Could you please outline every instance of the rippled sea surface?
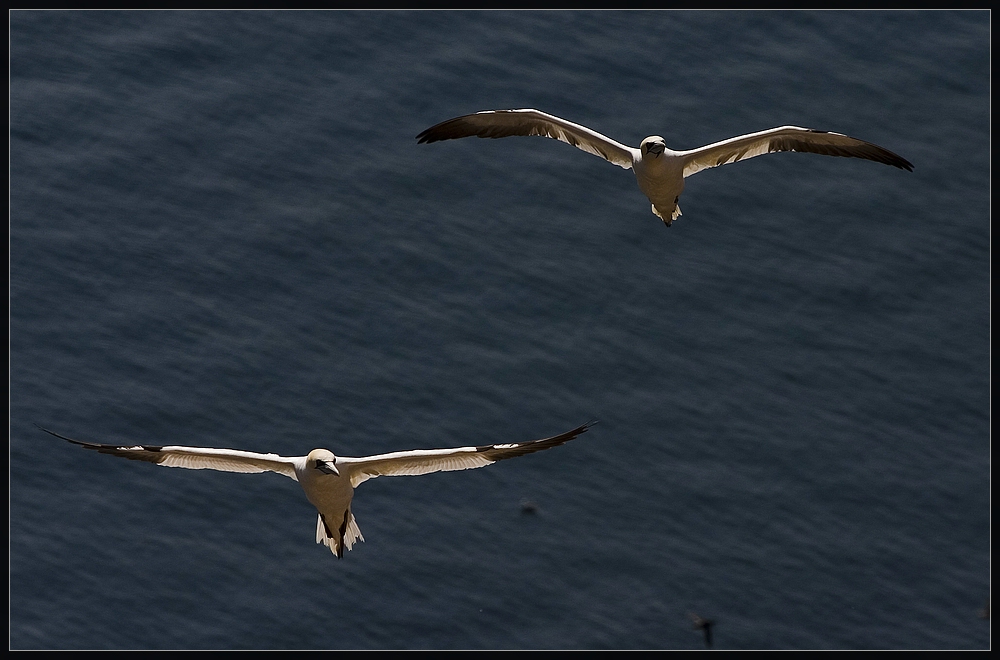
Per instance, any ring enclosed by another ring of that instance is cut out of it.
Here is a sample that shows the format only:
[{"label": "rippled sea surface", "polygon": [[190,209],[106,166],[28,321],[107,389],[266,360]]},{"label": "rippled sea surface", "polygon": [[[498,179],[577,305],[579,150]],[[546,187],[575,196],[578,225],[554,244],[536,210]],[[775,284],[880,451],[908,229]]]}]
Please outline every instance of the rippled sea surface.
[{"label": "rippled sea surface", "polygon": [[[704,649],[689,614],[712,618],[716,649],[985,649],[991,646],[990,621],[978,615],[990,596],[990,14],[984,11],[826,12],[304,12],[11,12],[10,24],[10,648],[19,649]],[[92,442],[201,445],[300,455],[322,446],[344,455],[528,440],[561,432],[592,419],[600,424],[566,446],[477,470],[368,481],[357,492],[353,509],[366,540],[339,560],[314,542],[315,512],[297,484],[280,476],[166,469],[84,451],[39,431],[33,423]],[[784,124],[841,132],[882,145],[915,163],[913,173],[862,160],[785,153],[709,170],[687,180],[680,219],[669,229],[653,216],[631,173],[554,140],[519,138],[416,144],[416,134],[443,119],[483,109],[539,107],[633,146],[654,133],[681,150]]]}]

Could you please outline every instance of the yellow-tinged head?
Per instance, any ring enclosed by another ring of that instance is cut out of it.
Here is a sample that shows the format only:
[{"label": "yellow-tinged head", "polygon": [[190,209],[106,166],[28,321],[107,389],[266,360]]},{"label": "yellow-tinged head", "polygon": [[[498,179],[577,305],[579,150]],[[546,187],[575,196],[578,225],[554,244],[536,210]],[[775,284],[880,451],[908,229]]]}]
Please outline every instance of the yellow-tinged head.
[{"label": "yellow-tinged head", "polygon": [[641,155],[644,159],[648,154],[653,157],[657,157],[663,153],[666,149],[664,138],[660,136],[649,136],[643,140],[640,146]]},{"label": "yellow-tinged head", "polygon": [[336,457],[331,451],[324,449],[314,449],[307,455],[306,464],[307,469],[316,469],[325,474],[339,475],[339,471],[336,466]]}]

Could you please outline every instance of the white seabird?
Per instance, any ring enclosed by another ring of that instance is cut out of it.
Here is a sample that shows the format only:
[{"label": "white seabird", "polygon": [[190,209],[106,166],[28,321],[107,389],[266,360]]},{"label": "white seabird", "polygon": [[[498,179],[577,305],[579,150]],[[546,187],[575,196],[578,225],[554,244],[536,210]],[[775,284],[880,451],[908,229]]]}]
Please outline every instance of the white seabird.
[{"label": "white seabird", "polygon": [[677,151],[667,148],[661,135],[644,138],[638,149],[626,146],[593,130],[535,109],[513,109],[484,111],[447,120],[427,129],[416,136],[419,144],[466,137],[497,138],[512,136],[544,136],[564,142],[634,172],[640,189],[652,203],[652,210],[668,227],[681,213],[678,202],[684,187],[684,179],[702,170],[774,152],[791,151],[867,159],[911,171],[914,167],[909,161],[877,145],[841,134],[791,126],[785,126],[731,138],[692,150]]},{"label": "white seabird", "polygon": [[350,509],[355,488],[366,480],[381,476],[418,475],[483,467],[498,461],[532,453],[564,444],[588,430],[595,422],[590,422],[572,430],[552,437],[525,442],[439,449],[401,451],[364,457],[337,456],[327,449],[313,449],[308,455],[292,457],[229,449],[181,446],[119,445],[100,444],[75,440],[39,426],[45,432],[88,449],[129,459],[145,461],[169,467],[247,473],[276,472],[299,482],[309,500],[319,512],[316,530],[316,542],[325,544],[338,558],[342,558],[345,546],[349,551],[357,540],[364,540]]}]

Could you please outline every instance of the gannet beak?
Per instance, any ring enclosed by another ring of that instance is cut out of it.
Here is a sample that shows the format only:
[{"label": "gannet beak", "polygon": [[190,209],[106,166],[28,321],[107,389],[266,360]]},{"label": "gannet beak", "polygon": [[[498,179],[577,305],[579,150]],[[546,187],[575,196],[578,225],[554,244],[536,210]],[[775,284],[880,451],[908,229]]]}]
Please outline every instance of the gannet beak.
[{"label": "gannet beak", "polygon": [[340,474],[333,461],[318,461],[316,466],[318,470],[326,474],[330,474],[338,476]]}]

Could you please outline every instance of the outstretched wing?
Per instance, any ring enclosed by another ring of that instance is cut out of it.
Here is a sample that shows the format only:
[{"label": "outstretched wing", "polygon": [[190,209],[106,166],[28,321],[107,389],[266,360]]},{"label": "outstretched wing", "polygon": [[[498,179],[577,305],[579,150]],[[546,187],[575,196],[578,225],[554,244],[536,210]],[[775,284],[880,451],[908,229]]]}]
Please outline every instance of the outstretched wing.
[{"label": "outstretched wing", "polygon": [[91,443],[73,439],[36,425],[42,430],[54,436],[88,449],[133,460],[145,461],[169,467],[178,467],[192,469],[210,469],[229,472],[250,473],[275,472],[297,480],[294,469],[294,459],[278,455],[228,449],[178,446],[128,445],[114,445]]},{"label": "outstretched wing", "polygon": [[484,111],[447,120],[429,128],[417,135],[418,144],[465,137],[496,138],[512,136],[543,136],[558,140],[600,157],[625,169],[632,168],[634,158],[639,158],[639,152],[586,127],[534,109],[513,109]]},{"label": "outstretched wing", "polygon": [[914,166],[902,157],[880,146],[842,134],[792,126],[785,126],[732,138],[692,150],[675,152],[684,159],[683,177],[687,177],[702,170],[770,153],[786,151],[815,153],[832,156],[861,158],[912,171]]},{"label": "outstretched wing", "polygon": [[551,448],[566,443],[588,430],[595,422],[589,422],[570,431],[548,438],[512,444],[499,444],[442,449],[402,451],[360,458],[337,457],[337,465],[342,474],[348,474],[354,487],[370,478],[385,476],[420,475],[440,471],[452,471],[483,467],[497,461],[517,457]]}]

